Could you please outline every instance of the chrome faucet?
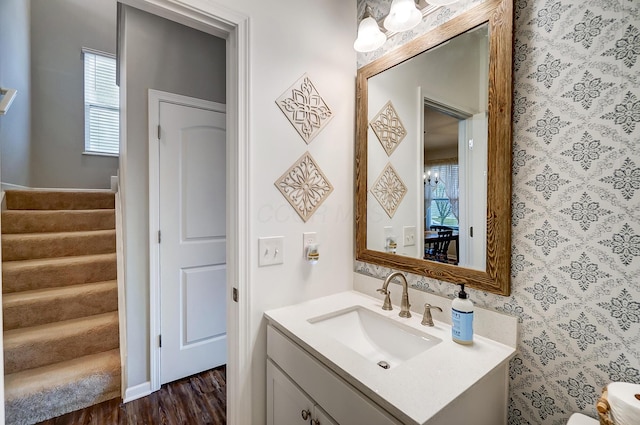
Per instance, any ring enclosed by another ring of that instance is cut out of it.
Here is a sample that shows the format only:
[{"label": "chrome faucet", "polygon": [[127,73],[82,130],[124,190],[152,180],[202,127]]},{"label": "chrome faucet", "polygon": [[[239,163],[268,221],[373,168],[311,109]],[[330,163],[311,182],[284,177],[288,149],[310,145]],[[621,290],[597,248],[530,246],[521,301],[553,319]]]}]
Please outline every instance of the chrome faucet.
[{"label": "chrome faucet", "polygon": [[403,282],[403,289],[401,303],[401,310],[399,314],[400,317],[407,318],[411,317],[411,314],[409,310],[410,306],[408,296],[408,284],[405,276],[400,272],[394,272],[389,274],[383,283],[383,287],[377,290],[379,292],[385,295],[385,300],[383,306],[383,310],[392,310],[390,299],[390,293],[388,289],[388,286],[391,280],[396,277],[401,277]]}]

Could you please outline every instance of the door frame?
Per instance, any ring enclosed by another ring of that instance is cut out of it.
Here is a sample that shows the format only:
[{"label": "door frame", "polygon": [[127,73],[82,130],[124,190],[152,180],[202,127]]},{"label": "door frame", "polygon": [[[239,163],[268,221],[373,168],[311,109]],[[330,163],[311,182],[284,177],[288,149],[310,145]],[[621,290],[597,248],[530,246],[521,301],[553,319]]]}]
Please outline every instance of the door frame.
[{"label": "door frame", "polygon": [[[160,245],[157,234],[160,227],[160,148],[158,134],[160,102],[165,102],[184,106],[204,109],[224,113],[226,118],[226,105],[220,103],[157,90],[148,89],[149,157],[149,246],[150,250],[149,265],[150,289],[149,293],[150,299],[150,319],[149,323],[150,335],[150,373],[151,391],[158,391],[161,386],[161,349],[158,342],[157,336],[161,334],[162,329],[161,312],[162,301],[160,271]],[[228,149],[228,141],[225,128],[226,147]],[[227,298],[225,302],[228,307],[231,298]],[[231,211],[227,209],[227,214]]]},{"label": "door frame", "polygon": [[[178,0],[119,0],[125,4],[222,38],[226,40],[226,77],[227,187],[227,312],[228,358],[226,374],[227,400],[227,419],[230,424],[251,424],[252,411],[250,402],[241,403],[243,399],[250,400],[252,392],[251,382],[250,294],[249,239],[249,184],[250,180],[249,157],[249,81],[250,60],[249,49],[249,17],[242,13],[206,0],[191,0],[189,6]],[[121,141],[121,170],[127,162],[126,136]],[[153,321],[153,309],[158,307],[151,298],[149,323],[151,328]],[[233,303],[231,293],[235,287],[238,291],[238,301]],[[126,96],[126,84],[121,89],[121,104]],[[151,381],[152,392],[158,388],[159,381]],[[121,181],[126,192],[126,175],[122,174]],[[155,336],[150,332],[150,341],[157,343]],[[155,374],[150,369],[149,373],[152,380]],[[126,119],[120,124],[126,126]]]}]

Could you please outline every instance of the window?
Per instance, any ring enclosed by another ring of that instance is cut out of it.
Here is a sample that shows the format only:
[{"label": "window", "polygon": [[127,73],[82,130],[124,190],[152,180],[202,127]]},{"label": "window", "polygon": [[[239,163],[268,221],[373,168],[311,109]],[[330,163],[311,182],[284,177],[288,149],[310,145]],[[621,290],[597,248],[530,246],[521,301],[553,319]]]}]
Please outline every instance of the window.
[{"label": "window", "polygon": [[452,205],[443,188],[438,188],[432,196],[434,196],[431,200],[430,214],[431,220],[429,227],[435,225],[446,226],[454,228],[458,228],[458,221],[452,212]]},{"label": "window", "polygon": [[83,48],[84,64],[84,105],[85,127],[85,153],[115,156],[119,155],[119,89],[116,83],[116,59],[111,55]]},{"label": "window", "polygon": [[457,229],[459,225],[458,216],[458,206],[459,196],[458,194],[459,182],[458,164],[441,164],[430,168],[431,175],[436,175],[440,177],[437,184],[433,178],[430,183],[425,179],[425,222],[427,230],[433,226],[446,226]]}]

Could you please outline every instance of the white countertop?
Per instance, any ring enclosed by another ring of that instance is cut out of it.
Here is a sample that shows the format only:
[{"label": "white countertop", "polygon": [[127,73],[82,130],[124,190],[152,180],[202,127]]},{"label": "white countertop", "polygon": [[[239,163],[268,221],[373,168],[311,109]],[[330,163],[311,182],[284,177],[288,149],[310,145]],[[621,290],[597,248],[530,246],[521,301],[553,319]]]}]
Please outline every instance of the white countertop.
[{"label": "white countertop", "polygon": [[[474,343],[470,346],[461,345],[451,341],[451,326],[435,321],[435,327],[427,327],[420,324],[423,315],[412,312],[412,318],[402,318],[398,317],[399,307],[395,305],[393,311],[383,311],[381,300],[353,291],[348,291],[290,306],[268,311],[264,313],[269,322],[333,371],[376,403],[404,422],[410,424],[424,424],[444,407],[453,401],[485,375],[511,358],[516,353],[514,348],[474,334]],[[315,329],[308,319],[351,307],[360,306],[443,340],[438,345],[392,368],[385,370],[321,331]]]}]

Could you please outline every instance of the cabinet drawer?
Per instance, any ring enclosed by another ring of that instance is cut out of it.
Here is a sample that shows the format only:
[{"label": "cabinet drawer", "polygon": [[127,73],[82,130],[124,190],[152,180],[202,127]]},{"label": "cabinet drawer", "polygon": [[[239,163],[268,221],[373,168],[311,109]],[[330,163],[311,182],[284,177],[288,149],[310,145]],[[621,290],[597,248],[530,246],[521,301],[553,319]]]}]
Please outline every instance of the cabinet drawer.
[{"label": "cabinet drawer", "polygon": [[365,423],[369,425],[401,425],[401,423],[368,399],[288,338],[269,324],[267,328],[267,354],[281,369],[295,381],[298,386],[302,389],[332,417],[339,423],[345,425],[360,423]]}]

